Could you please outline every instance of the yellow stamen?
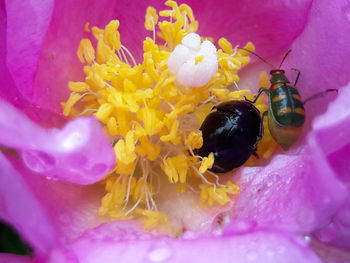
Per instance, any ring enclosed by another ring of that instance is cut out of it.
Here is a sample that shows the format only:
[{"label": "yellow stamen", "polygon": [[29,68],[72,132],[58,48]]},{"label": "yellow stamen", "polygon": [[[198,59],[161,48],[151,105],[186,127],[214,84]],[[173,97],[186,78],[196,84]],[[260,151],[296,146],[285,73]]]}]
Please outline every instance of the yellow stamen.
[{"label": "yellow stamen", "polygon": [[119,21],[117,20],[113,20],[105,27],[104,36],[104,42],[108,45],[114,50],[119,50],[121,46],[120,37],[120,35],[118,31],[119,25]]},{"label": "yellow stamen", "polygon": [[202,147],[203,143],[202,133],[200,132],[191,132],[187,138],[185,142],[186,145],[190,146],[191,149],[198,149]]},{"label": "yellow stamen", "polygon": [[174,183],[180,182],[181,183],[185,183],[186,179],[187,170],[188,170],[187,158],[184,154],[175,157],[167,158],[161,166],[162,169],[168,177],[169,178],[169,182]]},{"label": "yellow stamen", "polygon": [[210,153],[208,157],[204,157],[201,163],[201,166],[199,168],[199,172],[203,174],[205,172],[209,169],[212,168],[212,167],[214,163],[214,154],[212,153]]},{"label": "yellow stamen", "polygon": [[148,7],[146,11],[145,21],[144,25],[146,29],[151,31],[155,30],[155,26],[158,22],[158,15],[156,9],[155,9],[152,7]]},{"label": "yellow stamen", "polygon": [[88,39],[82,39],[80,42],[77,55],[81,63],[93,64],[92,63],[95,59],[95,51],[90,40]]},{"label": "yellow stamen", "polygon": [[[238,71],[250,61],[249,52],[234,47],[227,39],[221,38],[218,43],[221,49],[216,51],[218,68],[207,84],[197,88],[189,89],[178,84],[176,78],[168,68],[168,60],[173,51],[186,35],[197,31],[198,25],[191,8],[185,4],[178,5],[175,1],[166,1],[167,10],[158,11],[151,7],[147,8],[144,26],[148,30],[153,32],[153,38],[146,37],[143,43],[143,60],[138,63],[126,46],[121,43],[118,20],[113,20],[103,28],[92,27],[91,34],[96,40],[82,39],[77,52],[79,60],[84,64],[85,79],[78,82],[69,82],[70,96],[63,105],[63,115],[74,117],[85,115],[93,115],[100,121],[114,148],[117,159],[117,166],[104,178],[105,194],[101,201],[100,215],[126,219],[143,216],[147,229],[162,224],[167,224],[166,216],[157,210],[157,192],[162,191],[162,185],[157,183],[161,177],[167,178],[169,183],[176,184],[179,192],[200,189],[199,200],[208,205],[218,204],[223,205],[230,202],[231,196],[238,193],[238,186],[230,182],[222,184],[220,178],[209,170],[215,162],[213,152],[207,157],[198,159],[193,150],[203,147],[203,137],[199,130],[200,126],[215,104],[230,100],[243,100],[245,96],[254,97],[248,90],[231,91],[229,87],[235,85],[239,80]],[[258,148],[258,154],[264,158],[269,158],[274,150],[275,145],[268,131],[265,117],[265,135]],[[268,109],[262,98],[257,101],[256,105],[261,112]],[[199,55],[195,59],[195,63],[201,63],[206,57]],[[244,48],[254,51],[254,46],[249,42]],[[88,22],[85,26],[86,33],[91,30]],[[249,159],[248,165],[253,165],[256,159]]]}]

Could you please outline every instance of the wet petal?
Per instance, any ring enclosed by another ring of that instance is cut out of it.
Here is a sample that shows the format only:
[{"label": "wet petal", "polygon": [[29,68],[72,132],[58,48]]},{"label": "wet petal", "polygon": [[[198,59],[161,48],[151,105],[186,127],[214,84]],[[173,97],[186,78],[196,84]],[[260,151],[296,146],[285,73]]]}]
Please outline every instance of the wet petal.
[{"label": "wet petal", "polygon": [[320,145],[316,140],[313,134],[310,134],[308,138],[308,146],[302,148],[288,154],[280,155],[275,156],[266,168],[244,168],[241,172],[241,176],[239,180],[242,185],[242,191],[238,198],[233,211],[233,216],[237,218],[248,218],[256,220],[258,224],[263,226],[274,225],[274,227],[284,228],[293,231],[308,232],[314,230],[330,221],[335,212],[342,206],[347,195],[347,191],[344,185],[337,177],[329,165]]},{"label": "wet petal", "polygon": [[81,184],[90,184],[99,180],[113,167],[115,160],[113,149],[105,136],[99,123],[93,118],[81,118],[70,121],[61,130],[55,129],[46,130],[35,124],[10,105],[0,101],[0,125],[2,132],[0,143],[9,147],[17,149],[21,154],[24,161],[29,168],[34,171],[42,174],[49,178]]},{"label": "wet petal", "polygon": [[10,223],[35,250],[38,255],[44,255],[55,245],[56,233],[54,227],[42,205],[38,201],[20,173],[18,173],[2,153],[0,153],[0,218]]},{"label": "wet petal", "polygon": [[100,200],[104,192],[104,188],[102,184],[84,185],[76,185],[60,181],[50,180],[40,175],[29,170],[20,159],[14,157],[10,159],[13,165],[22,176],[27,186],[35,196],[38,201],[47,213],[50,220],[60,234],[60,241],[75,239],[88,229],[93,228],[104,222],[105,218],[99,216],[98,211],[100,204]]},{"label": "wet petal", "polygon": [[74,242],[53,252],[49,261],[50,263],[71,262],[78,261],[82,263],[93,262],[114,262],[118,260],[122,262],[203,262],[232,262],[232,256],[238,262],[259,262],[263,263],[274,262],[286,263],[289,262],[304,262],[315,263],[321,261],[308,248],[306,242],[282,232],[268,231],[261,231],[235,236],[229,235],[222,237],[211,236],[198,238],[198,237],[175,239],[167,237],[154,237],[143,233],[130,223],[123,223],[115,222],[90,231]]},{"label": "wet petal", "polygon": [[[237,204],[238,206],[234,211],[234,216],[240,218],[254,218],[261,224],[273,224],[279,227],[289,228],[298,231],[311,231],[329,223],[335,212],[343,205],[348,193],[346,187],[340,180],[334,169],[346,171],[348,161],[347,148],[348,139],[342,135],[343,127],[348,127],[347,111],[338,109],[329,114],[324,121],[316,122],[315,132],[307,137],[311,130],[311,119],[318,114],[326,109],[328,102],[337,94],[326,94],[325,98],[321,98],[306,105],[306,109],[308,121],[304,129],[304,140],[300,140],[299,145],[303,145],[283,155],[275,156],[265,169],[253,168],[243,169],[240,181],[246,188],[239,197]],[[344,38],[348,38],[349,25],[345,10],[349,9],[346,1],[339,1],[331,5],[321,1],[316,1],[312,6],[310,18],[305,30],[295,42],[292,47],[293,51],[288,58],[285,64],[286,68],[294,67],[300,69],[302,74],[298,86],[301,94],[305,96],[330,88],[341,88],[350,78],[348,62],[345,58],[350,56],[350,49]],[[345,97],[339,93],[344,100],[334,101],[333,105],[345,105]],[[341,39],[336,43],[330,45],[331,39]],[[333,165],[328,162],[333,158],[338,165]],[[343,229],[344,237],[348,232]],[[327,135],[322,136],[322,132]]]},{"label": "wet petal", "polygon": [[256,220],[260,226],[271,226],[288,229],[291,231],[304,232],[308,232],[326,223],[342,204],[346,195],[346,191],[344,186],[336,177],[322,156],[318,148],[307,148],[297,155],[276,155],[266,168],[246,168],[242,169],[238,180],[241,186],[241,192],[234,206],[233,213],[233,218],[249,219]]},{"label": "wet petal", "polygon": [[350,146],[350,140],[348,135],[350,134],[350,110],[348,104],[348,99],[350,95],[350,84],[340,91],[338,97],[330,106],[326,113],[316,119],[314,123],[315,133],[315,137],[331,166],[340,178],[347,186],[347,200],[333,218],[333,220],[324,228],[316,232],[316,236],[323,242],[342,248],[350,249],[350,187],[349,168],[350,156],[349,152]]}]

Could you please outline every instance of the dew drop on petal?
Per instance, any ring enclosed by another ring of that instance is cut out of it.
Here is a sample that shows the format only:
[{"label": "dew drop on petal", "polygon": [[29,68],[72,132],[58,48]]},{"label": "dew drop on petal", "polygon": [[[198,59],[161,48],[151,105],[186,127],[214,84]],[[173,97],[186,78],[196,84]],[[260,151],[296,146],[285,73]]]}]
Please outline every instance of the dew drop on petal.
[{"label": "dew drop on petal", "polygon": [[56,162],[55,158],[48,154],[40,151],[27,151],[22,153],[22,156],[23,160],[28,167],[32,170],[39,173],[43,173],[52,170],[55,166]]},{"label": "dew drop on petal", "polygon": [[148,257],[149,261],[152,262],[162,262],[170,258],[172,254],[171,250],[170,249],[165,247],[160,247],[162,248],[156,248],[149,252]]}]

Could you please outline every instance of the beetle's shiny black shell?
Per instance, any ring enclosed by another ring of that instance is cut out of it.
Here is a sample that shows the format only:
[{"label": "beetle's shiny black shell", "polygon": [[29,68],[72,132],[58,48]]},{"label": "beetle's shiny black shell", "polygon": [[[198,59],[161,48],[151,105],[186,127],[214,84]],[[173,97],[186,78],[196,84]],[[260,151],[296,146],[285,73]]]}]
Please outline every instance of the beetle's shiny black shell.
[{"label": "beetle's shiny black shell", "polygon": [[258,141],[259,142],[261,134],[261,118],[259,110],[250,102],[242,101],[230,101],[219,104],[215,107],[216,111],[211,112],[206,118],[200,128],[203,138],[203,146],[195,152],[202,157],[208,156],[212,152],[214,153],[215,161],[211,171],[218,173],[225,173],[245,163],[251,154],[255,152]]}]

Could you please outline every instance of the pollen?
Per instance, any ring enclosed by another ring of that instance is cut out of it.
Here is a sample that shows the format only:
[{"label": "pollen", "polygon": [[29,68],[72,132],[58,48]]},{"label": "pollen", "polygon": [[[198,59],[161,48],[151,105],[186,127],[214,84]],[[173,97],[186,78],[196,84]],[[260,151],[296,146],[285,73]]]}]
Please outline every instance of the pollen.
[{"label": "pollen", "polygon": [[[196,155],[194,149],[200,149],[204,142],[199,127],[215,104],[234,99],[243,100],[244,96],[253,97],[249,90],[239,90],[237,84],[239,80],[238,71],[250,61],[249,52],[235,47],[225,38],[220,38],[217,44],[212,38],[200,36],[196,33],[199,25],[190,7],[185,4],[178,5],[175,1],[165,1],[165,10],[158,11],[152,7],[147,7],[144,26],[151,33],[140,45],[143,49],[142,61],[137,61],[130,50],[122,43],[119,28],[123,26],[115,19],[102,28],[86,24],[85,31],[91,33],[91,37],[81,40],[77,51],[78,58],[83,65],[84,79],[79,81],[71,81],[68,85],[71,93],[66,102],[62,103],[64,115],[72,118],[93,115],[99,120],[114,149],[117,159],[117,166],[100,182],[106,186],[99,211],[99,215],[119,219],[141,218],[146,228],[150,229],[170,222],[165,214],[158,209],[157,196],[162,190],[165,182],[174,185],[181,193],[193,188],[198,194],[198,199],[204,206],[225,205],[239,192],[238,186],[210,171],[215,161],[213,153],[203,158]],[[258,154],[263,157],[270,156],[274,150],[269,145],[273,140],[264,135]],[[262,113],[268,107],[262,99],[258,99],[257,106]],[[253,44],[249,43],[244,47],[249,50],[254,50]],[[256,163],[252,158],[249,165]]]},{"label": "pollen", "polygon": [[209,169],[212,168],[212,167],[214,163],[214,154],[212,153],[210,153],[208,157],[204,157],[202,160],[201,165],[199,168],[199,172],[203,174],[205,172]]}]

